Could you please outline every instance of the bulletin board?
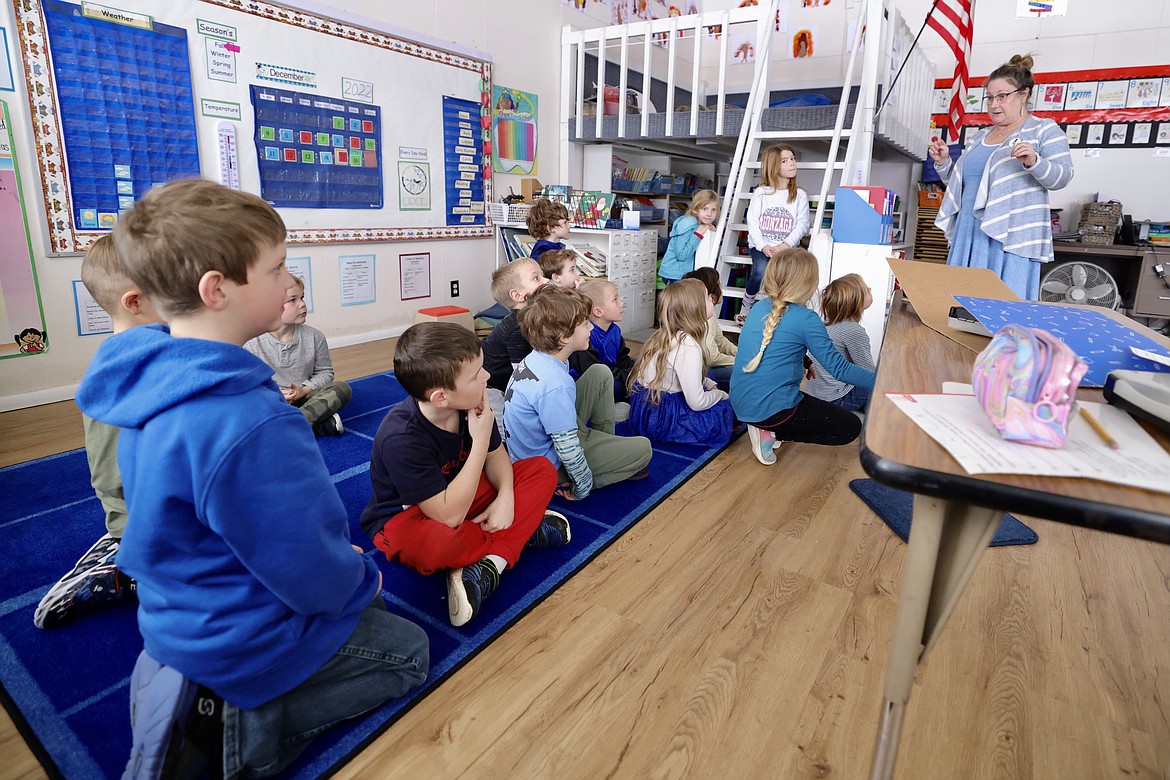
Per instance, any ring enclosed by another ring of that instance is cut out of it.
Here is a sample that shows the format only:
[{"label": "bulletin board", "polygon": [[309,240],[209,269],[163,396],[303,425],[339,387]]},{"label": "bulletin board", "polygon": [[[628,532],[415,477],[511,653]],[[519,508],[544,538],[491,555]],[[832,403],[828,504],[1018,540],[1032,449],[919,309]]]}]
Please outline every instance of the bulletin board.
[{"label": "bulletin board", "polygon": [[[82,252],[150,187],[173,179],[197,175],[261,195],[277,208],[289,229],[289,243],[365,242],[489,236],[485,205],[491,199],[490,130],[491,60],[485,53],[448,45],[304,0],[296,0],[300,8],[257,0],[111,0],[104,3],[12,0],[19,32],[39,167],[43,183],[45,224],[52,254]],[[451,100],[461,107],[452,125]]]}]

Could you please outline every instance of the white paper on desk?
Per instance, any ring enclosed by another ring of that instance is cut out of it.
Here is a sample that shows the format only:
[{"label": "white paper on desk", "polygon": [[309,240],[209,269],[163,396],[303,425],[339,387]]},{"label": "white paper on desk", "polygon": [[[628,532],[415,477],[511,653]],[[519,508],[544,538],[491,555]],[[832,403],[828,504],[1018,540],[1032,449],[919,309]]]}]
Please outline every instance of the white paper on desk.
[{"label": "white paper on desk", "polygon": [[1138,356],[1162,365],[1170,367],[1170,358],[1159,354],[1131,346],[1132,353]]},{"label": "white paper on desk", "polygon": [[1125,411],[1103,404],[1080,402],[1120,444],[1120,450],[1111,450],[1078,413],[1069,424],[1069,435],[1064,448],[1052,449],[1005,441],[992,424],[973,396],[933,394],[890,394],[886,396],[932,438],[948,451],[969,474],[1011,474],[1089,478],[1162,492],[1170,492],[1170,456]]}]

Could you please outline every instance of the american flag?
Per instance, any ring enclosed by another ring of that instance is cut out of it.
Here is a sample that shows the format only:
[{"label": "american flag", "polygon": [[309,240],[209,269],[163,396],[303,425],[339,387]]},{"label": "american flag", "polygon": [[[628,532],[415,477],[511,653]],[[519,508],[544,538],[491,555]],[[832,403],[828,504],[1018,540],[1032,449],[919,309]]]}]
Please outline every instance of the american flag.
[{"label": "american flag", "polygon": [[972,40],[974,0],[936,0],[928,14],[926,24],[936,31],[951,50],[956,59],[951,98],[948,113],[951,132],[956,140],[963,120],[965,100],[969,75],[968,68]]}]

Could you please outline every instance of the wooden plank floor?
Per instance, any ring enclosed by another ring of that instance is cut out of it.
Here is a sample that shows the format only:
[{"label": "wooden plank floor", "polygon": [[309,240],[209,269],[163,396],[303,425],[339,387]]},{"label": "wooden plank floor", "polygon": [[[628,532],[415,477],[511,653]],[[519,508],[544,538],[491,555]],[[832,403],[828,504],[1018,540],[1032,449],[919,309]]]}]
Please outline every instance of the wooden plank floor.
[{"label": "wooden plank floor", "polygon": [[[867,775],[905,546],[851,494],[847,482],[862,475],[855,447],[783,446],[776,467],[761,467],[741,440],[713,461],[614,545],[406,715],[339,774],[346,778],[597,778],[602,777],[863,778]],[[1170,547],[1023,517],[1040,535],[1039,545],[989,550],[926,666],[910,701],[896,774],[897,778],[1170,778]],[[80,445],[75,408],[68,404],[0,415],[2,464]],[[354,377],[389,367],[393,345],[379,342],[335,351],[339,376]],[[7,718],[0,725],[0,777],[44,777]]]}]

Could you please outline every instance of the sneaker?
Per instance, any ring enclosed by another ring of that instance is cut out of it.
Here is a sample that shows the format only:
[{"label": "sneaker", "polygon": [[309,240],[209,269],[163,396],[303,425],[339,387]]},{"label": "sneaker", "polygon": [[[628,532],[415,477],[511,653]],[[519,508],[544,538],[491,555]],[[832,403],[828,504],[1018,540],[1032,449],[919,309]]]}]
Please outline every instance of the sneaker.
[{"label": "sneaker", "polygon": [[83,572],[58,582],[42,599],[34,613],[34,623],[38,628],[47,629],[58,626],[67,619],[96,606],[122,601],[137,600],[135,581],[118,571],[113,561],[106,561]]},{"label": "sneaker", "polygon": [[776,461],[774,450],[776,444],[775,435],[770,432],[749,424],[748,431],[752,451],[759,462],[765,465],[773,465]]},{"label": "sneaker", "polygon": [[107,533],[94,543],[79,559],[71,571],[62,577],[58,584],[84,574],[98,565],[113,561],[119,547],[120,541]]},{"label": "sneaker", "polygon": [[559,547],[567,545],[571,538],[570,526],[566,517],[559,513],[551,510],[546,510],[543,520],[526,543],[525,548],[533,548],[538,549]]},{"label": "sneaker", "polygon": [[342,435],[344,428],[341,418],[338,414],[334,414],[329,417],[323,419],[313,426],[316,434],[326,436],[338,436]]},{"label": "sneaker", "polygon": [[447,585],[450,624],[457,627],[464,625],[478,614],[482,602],[497,588],[499,581],[499,574],[493,564],[485,558],[469,566],[452,570],[448,574]]},{"label": "sneaker", "polygon": [[617,402],[615,405],[615,423],[623,422],[629,419],[630,411],[631,408],[629,403],[625,402]]},{"label": "sneaker", "polygon": [[738,326],[742,327],[746,320],[747,312],[741,311],[734,316],[734,321]]}]

